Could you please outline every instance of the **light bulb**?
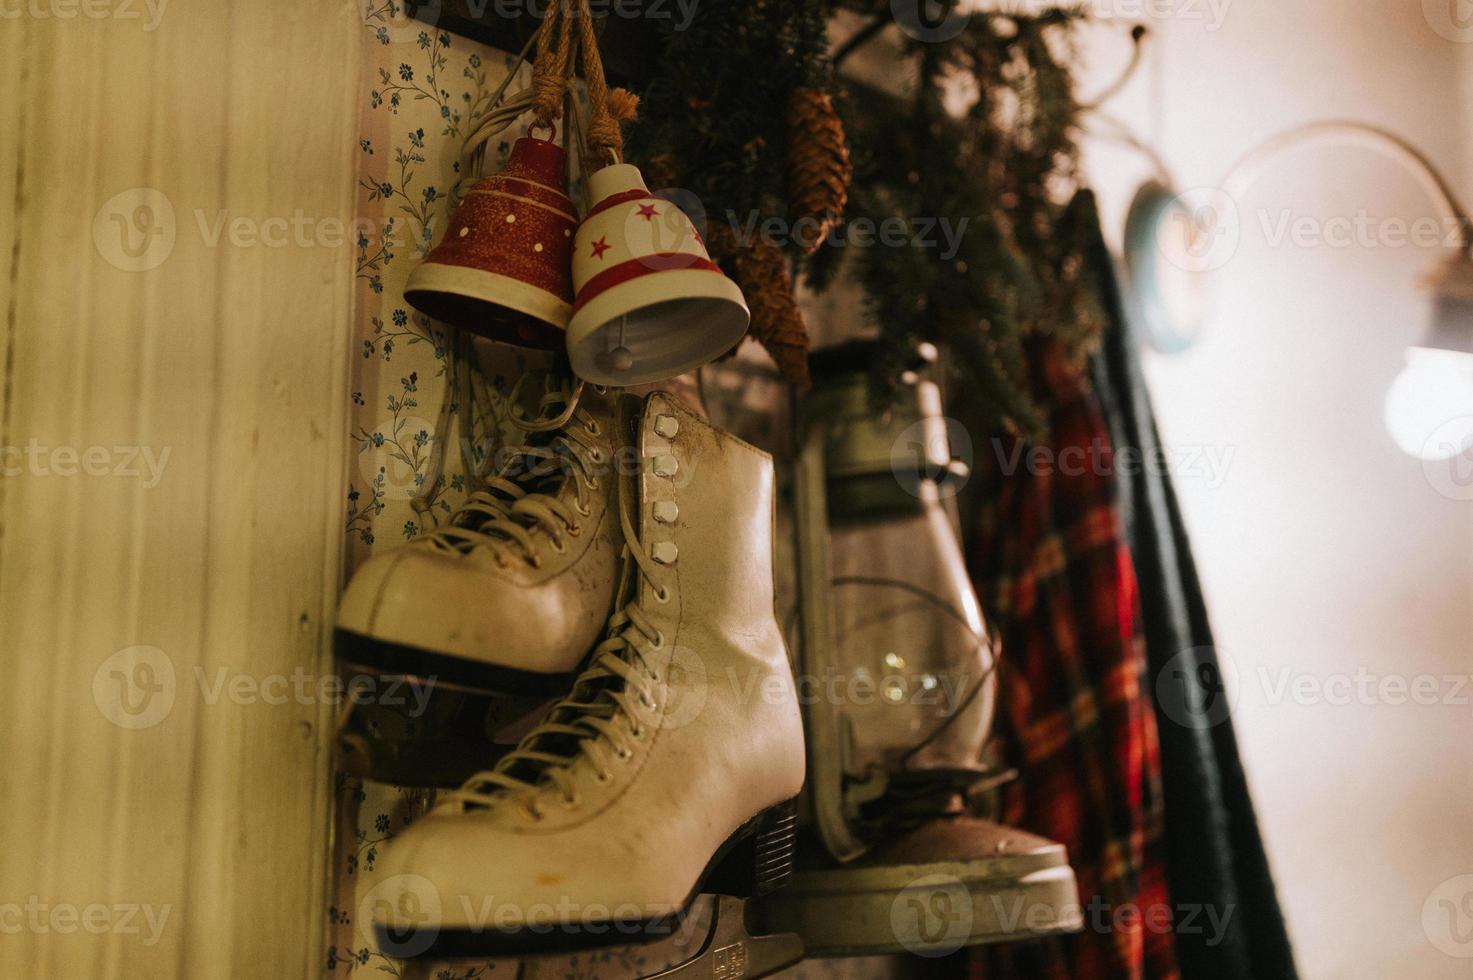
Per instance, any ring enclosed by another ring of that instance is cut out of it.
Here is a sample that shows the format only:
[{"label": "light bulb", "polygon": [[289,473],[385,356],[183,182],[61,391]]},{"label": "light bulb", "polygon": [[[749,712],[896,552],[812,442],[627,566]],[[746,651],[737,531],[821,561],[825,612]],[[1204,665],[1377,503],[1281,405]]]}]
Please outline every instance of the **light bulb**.
[{"label": "light bulb", "polygon": [[1410,346],[1406,352],[1406,365],[1389,388],[1384,405],[1384,419],[1389,433],[1400,448],[1409,455],[1430,461],[1448,459],[1473,447],[1473,353],[1461,351]]}]

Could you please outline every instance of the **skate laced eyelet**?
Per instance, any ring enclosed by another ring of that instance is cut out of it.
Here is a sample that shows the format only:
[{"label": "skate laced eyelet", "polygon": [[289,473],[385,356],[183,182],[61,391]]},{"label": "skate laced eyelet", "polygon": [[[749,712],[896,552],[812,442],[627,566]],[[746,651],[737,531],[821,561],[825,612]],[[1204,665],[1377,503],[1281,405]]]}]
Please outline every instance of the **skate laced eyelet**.
[{"label": "skate laced eyelet", "polygon": [[662,586],[655,593],[656,600],[661,603],[668,603],[671,598],[670,590],[666,587]]},{"label": "skate laced eyelet", "polygon": [[521,804],[520,809],[524,816],[534,821],[541,821],[544,815],[536,806],[533,802],[527,801]]},{"label": "skate laced eyelet", "polygon": [[581,534],[582,528],[581,523],[575,522],[567,526],[567,532],[570,537],[577,537]]},{"label": "skate laced eyelet", "polygon": [[570,810],[574,809],[581,804],[581,798],[575,793],[569,796],[561,796],[558,801],[561,807]]},{"label": "skate laced eyelet", "polygon": [[555,553],[562,554],[566,553],[567,549],[566,543],[561,537],[557,537],[552,540],[551,545],[552,549]]},{"label": "skate laced eyelet", "polygon": [[528,558],[529,565],[535,569],[541,569],[543,566],[543,558],[539,555],[533,555]]},{"label": "skate laced eyelet", "polygon": [[621,761],[629,761],[633,756],[633,750],[627,746],[621,745],[616,752],[616,757]]},{"label": "skate laced eyelet", "polygon": [[591,461],[596,464],[602,464],[605,460],[605,455],[601,449],[595,448],[588,451],[588,456]]},{"label": "skate laced eyelet", "polygon": [[581,517],[587,518],[592,515],[592,508],[588,506],[580,500],[575,500],[573,507],[574,511]]},{"label": "skate laced eyelet", "polygon": [[601,436],[602,428],[597,420],[588,420],[585,425],[585,429],[591,436]]},{"label": "skate laced eyelet", "polygon": [[657,631],[655,636],[651,642],[652,649],[658,650],[664,648],[666,640],[663,632]]},{"label": "skate laced eyelet", "polygon": [[606,785],[612,781],[614,775],[610,772],[601,770],[595,773],[594,780],[598,785]]}]

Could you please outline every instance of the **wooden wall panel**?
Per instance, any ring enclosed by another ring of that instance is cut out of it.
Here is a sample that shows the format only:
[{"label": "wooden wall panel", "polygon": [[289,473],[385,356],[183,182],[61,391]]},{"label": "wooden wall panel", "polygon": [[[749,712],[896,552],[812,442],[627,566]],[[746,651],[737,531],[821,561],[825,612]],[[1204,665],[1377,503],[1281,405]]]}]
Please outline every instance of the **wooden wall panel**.
[{"label": "wooden wall panel", "polygon": [[[331,230],[351,218],[359,21],[353,5],[166,3],[151,30],[148,5],[112,3],[60,20],[65,5],[34,5],[0,25],[0,310],[4,310],[5,390],[0,411],[0,675],[0,975],[116,977],[312,976],[321,969],[331,704],[293,685],[331,673],[326,635],[339,582],[353,255]],[[285,228],[285,242],[250,241]]]}]

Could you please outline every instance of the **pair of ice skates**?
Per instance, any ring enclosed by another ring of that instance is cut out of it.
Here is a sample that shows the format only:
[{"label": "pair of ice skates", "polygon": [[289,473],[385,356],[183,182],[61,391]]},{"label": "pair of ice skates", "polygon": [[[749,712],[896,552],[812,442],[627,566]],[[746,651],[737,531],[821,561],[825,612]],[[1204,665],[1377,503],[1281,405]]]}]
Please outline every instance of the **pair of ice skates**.
[{"label": "pair of ice skates", "polygon": [[701,891],[746,897],[772,890],[791,873],[794,839],[793,802],[804,780],[803,730],[789,662],[774,612],[772,553],[774,474],[770,457],[716,428],[666,394],[614,394],[578,384],[544,398],[545,422],[527,425],[528,443],[505,455],[494,476],[440,530],[365,563],[352,579],[340,607],[336,653],[353,672],[408,677],[432,686],[442,715],[461,703],[544,706],[514,747],[468,774],[435,808],[386,845],[368,882],[375,930],[385,951],[404,954],[513,952],[631,941],[673,929]]}]

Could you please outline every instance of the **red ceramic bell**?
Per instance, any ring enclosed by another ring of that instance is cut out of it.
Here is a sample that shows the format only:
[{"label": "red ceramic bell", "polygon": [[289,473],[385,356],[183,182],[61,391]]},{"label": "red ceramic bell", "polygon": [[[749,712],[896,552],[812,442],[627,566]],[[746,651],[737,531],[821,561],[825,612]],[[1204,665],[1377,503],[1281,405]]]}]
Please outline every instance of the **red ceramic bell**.
[{"label": "red ceramic bell", "polygon": [[476,182],[455,211],[441,241],[409,276],[404,297],[416,310],[436,319],[487,338],[533,348],[554,349],[560,345],[572,310],[571,254],[577,222],[575,209],[567,193],[566,151],[555,142],[527,136],[517,140],[502,171]]}]

